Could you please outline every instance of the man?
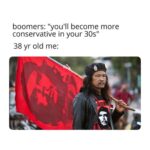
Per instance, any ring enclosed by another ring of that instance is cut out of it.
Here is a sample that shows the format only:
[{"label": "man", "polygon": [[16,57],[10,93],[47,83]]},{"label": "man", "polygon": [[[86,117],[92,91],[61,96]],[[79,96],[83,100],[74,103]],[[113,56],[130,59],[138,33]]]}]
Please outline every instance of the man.
[{"label": "man", "polygon": [[[85,73],[86,77],[85,77],[83,82],[83,86],[80,90],[80,93],[76,95],[74,99],[73,106],[73,129],[113,129],[113,123],[114,123],[122,116],[124,112],[124,108],[120,105],[116,104],[116,107],[113,113],[111,113],[112,108],[110,102],[109,93],[110,89],[109,91],[108,77],[107,77],[105,64],[101,63],[95,63],[88,65],[85,69]],[[104,116],[104,112],[100,111],[104,108],[105,108],[108,117],[107,118],[107,125],[100,119],[102,114],[102,112]],[[125,105],[124,101],[119,101],[119,104]]]}]

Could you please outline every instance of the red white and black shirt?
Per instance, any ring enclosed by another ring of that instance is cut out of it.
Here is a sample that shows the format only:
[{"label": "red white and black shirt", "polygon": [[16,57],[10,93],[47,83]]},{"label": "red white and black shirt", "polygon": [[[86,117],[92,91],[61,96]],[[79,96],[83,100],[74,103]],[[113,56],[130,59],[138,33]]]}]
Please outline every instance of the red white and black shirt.
[{"label": "red white and black shirt", "polygon": [[96,96],[95,99],[96,104],[97,108],[96,110],[97,112],[97,122],[94,123],[93,128],[94,129],[102,129],[100,130],[105,129],[109,129],[113,128],[111,126],[111,113],[112,105],[108,105],[106,102],[106,100],[104,100],[102,96]]}]

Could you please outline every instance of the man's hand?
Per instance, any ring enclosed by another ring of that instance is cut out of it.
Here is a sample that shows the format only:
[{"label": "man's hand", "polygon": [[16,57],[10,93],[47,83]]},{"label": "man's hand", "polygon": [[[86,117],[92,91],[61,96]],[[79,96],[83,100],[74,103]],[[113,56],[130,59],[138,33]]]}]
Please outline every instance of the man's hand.
[{"label": "man's hand", "polygon": [[116,102],[116,110],[121,113],[121,112],[125,111],[126,108],[124,107],[128,105],[122,100],[118,100],[118,102]]}]

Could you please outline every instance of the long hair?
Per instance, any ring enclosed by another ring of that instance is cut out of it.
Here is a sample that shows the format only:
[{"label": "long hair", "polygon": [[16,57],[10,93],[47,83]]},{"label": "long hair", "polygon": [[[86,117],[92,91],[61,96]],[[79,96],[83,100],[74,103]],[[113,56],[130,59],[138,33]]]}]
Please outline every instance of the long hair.
[{"label": "long hair", "polygon": [[[92,82],[92,76],[88,77],[89,76],[85,77],[83,81],[83,85],[80,90],[80,92],[85,92],[89,95],[95,93],[95,90],[93,89]],[[105,87],[101,89],[101,93],[103,98],[105,99],[107,104],[111,103],[110,102],[109,95],[110,89],[108,81],[108,76],[106,76],[106,82]]]}]

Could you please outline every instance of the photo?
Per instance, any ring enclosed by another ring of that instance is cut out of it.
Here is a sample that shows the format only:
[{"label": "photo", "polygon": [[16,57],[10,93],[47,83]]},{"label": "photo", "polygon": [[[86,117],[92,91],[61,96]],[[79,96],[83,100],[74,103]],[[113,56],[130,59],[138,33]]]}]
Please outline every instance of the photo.
[{"label": "photo", "polygon": [[9,60],[9,128],[13,130],[136,130],[141,128],[141,61],[139,57],[94,57],[89,57],[11,57]]}]

